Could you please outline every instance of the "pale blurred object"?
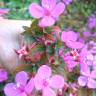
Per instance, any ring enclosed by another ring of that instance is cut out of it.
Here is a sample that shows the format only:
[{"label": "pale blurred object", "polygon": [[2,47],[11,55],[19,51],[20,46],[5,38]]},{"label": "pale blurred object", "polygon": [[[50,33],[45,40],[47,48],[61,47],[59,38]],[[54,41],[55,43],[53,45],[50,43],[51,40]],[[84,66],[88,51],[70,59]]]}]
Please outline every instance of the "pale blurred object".
[{"label": "pale blurred object", "polygon": [[26,26],[30,26],[31,21],[30,23],[30,21],[16,20],[9,20],[1,19],[0,22],[0,62],[3,66],[9,70],[14,71],[20,63],[20,60],[19,60],[17,55],[14,50],[17,49],[21,48],[20,47],[20,44],[22,40],[21,39],[21,35],[19,34],[23,32],[23,28],[21,27]]}]

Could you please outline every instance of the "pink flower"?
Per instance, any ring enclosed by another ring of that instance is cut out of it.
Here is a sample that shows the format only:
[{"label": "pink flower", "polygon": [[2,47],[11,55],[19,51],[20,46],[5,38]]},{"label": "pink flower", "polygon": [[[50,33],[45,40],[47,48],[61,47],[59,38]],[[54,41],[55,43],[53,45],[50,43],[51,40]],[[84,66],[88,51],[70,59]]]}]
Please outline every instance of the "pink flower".
[{"label": "pink flower", "polygon": [[22,48],[16,51],[16,52],[19,56],[20,59],[21,57],[27,55],[28,53],[26,46],[23,46]]},{"label": "pink flower", "polygon": [[79,49],[83,47],[85,45],[82,43],[77,41],[78,37],[78,36],[75,32],[71,31],[65,32],[64,30],[61,35],[61,40],[66,43],[67,46],[73,49]]},{"label": "pink flower", "polygon": [[0,69],[0,83],[7,80],[8,78],[8,74],[6,70],[2,69]]},{"label": "pink flower", "polygon": [[56,95],[55,91],[54,93],[55,89],[60,89],[64,87],[64,80],[62,76],[58,75],[56,75],[52,76],[52,71],[50,67],[46,65],[42,65],[38,70],[38,71],[34,79],[35,88],[38,90],[42,90],[42,92],[43,96],[56,96]]},{"label": "pink flower", "polygon": [[15,83],[9,83],[5,86],[4,91],[4,92],[6,95],[7,96],[29,96],[31,93],[34,87],[34,82],[33,77],[27,84],[28,78],[28,76],[26,72],[22,71],[18,73],[17,74],[15,78]]},{"label": "pink flower", "polygon": [[9,9],[1,9],[0,7],[0,15],[3,15],[8,13],[9,11]]},{"label": "pink flower", "polygon": [[42,0],[41,4],[42,6],[42,7],[35,3],[32,3],[29,7],[29,12],[32,16],[33,17],[39,19],[40,19],[39,24],[39,26],[43,27],[50,26],[54,25],[55,21],[58,19],[59,15],[61,15],[63,12],[65,8],[64,4],[62,2],[56,3],[56,0]]},{"label": "pink flower", "polygon": [[88,24],[87,24],[90,29],[96,28],[96,17],[90,17],[88,21]]},{"label": "pink flower", "polygon": [[67,66],[69,72],[73,71],[73,70],[79,63],[79,52],[78,54],[77,50],[72,50],[69,54],[68,52],[66,56],[63,57],[65,58],[63,58]]},{"label": "pink flower", "polygon": [[[82,49],[80,53],[80,63],[81,69],[84,69],[84,65],[87,64],[90,68],[91,70],[95,70],[96,68],[96,46],[95,48],[96,44],[96,43],[91,41],[92,42],[90,42],[84,47]],[[89,48],[90,46],[90,50]]]},{"label": "pink flower", "polygon": [[80,54],[80,61],[81,63],[83,68],[83,64],[82,63],[84,63],[84,59],[85,59],[88,52],[87,47],[88,46],[84,46],[81,51]]},{"label": "pink flower", "polygon": [[79,85],[85,87],[83,86],[88,86],[88,88],[96,88],[96,70],[92,71],[90,71],[89,67],[87,67],[85,68],[84,66],[85,70],[81,71],[81,76],[79,76],[78,81]]},{"label": "pink flower", "polygon": [[92,35],[91,32],[87,31],[85,31],[84,33],[83,31],[83,36],[86,37],[90,37]]}]

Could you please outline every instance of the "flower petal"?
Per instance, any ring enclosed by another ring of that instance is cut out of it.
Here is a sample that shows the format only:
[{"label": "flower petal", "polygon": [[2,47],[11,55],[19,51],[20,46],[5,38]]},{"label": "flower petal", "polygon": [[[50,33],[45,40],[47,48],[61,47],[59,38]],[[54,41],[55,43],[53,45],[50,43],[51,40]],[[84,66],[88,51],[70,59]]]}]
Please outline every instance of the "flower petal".
[{"label": "flower petal", "polygon": [[56,94],[51,88],[47,87],[44,89],[43,90],[43,96],[56,96]]},{"label": "flower petal", "polygon": [[71,0],[63,0],[63,2],[67,5],[68,5],[73,1]]},{"label": "flower petal", "polygon": [[45,27],[54,25],[55,21],[55,19],[50,16],[46,16],[40,20],[39,23],[40,28],[41,27]]},{"label": "flower petal", "polygon": [[96,79],[96,70],[92,71],[90,76],[92,76],[90,77]]},{"label": "flower petal", "polygon": [[39,18],[43,17],[44,13],[44,12],[43,8],[38,5],[39,4],[33,3],[29,6],[29,12],[33,17],[38,19]]},{"label": "flower petal", "polygon": [[84,87],[85,86],[86,86],[88,79],[88,78],[84,76],[80,76],[78,79],[78,81],[79,85]]},{"label": "flower petal", "polygon": [[73,49],[79,49],[83,47],[84,45],[84,44],[80,42],[76,42],[70,41],[66,43],[68,47],[69,47]]},{"label": "flower petal", "polygon": [[61,2],[57,4],[54,8],[51,14],[54,18],[58,19],[59,15],[61,15],[63,12],[64,11],[65,7],[64,3],[61,3]]},{"label": "flower petal", "polygon": [[64,30],[61,35],[61,40],[66,43],[66,42],[71,41],[76,41],[78,37],[78,36],[75,32],[71,31],[65,32]]},{"label": "flower petal", "polygon": [[64,61],[66,61],[70,60],[70,61],[74,60],[72,56],[68,55],[66,56],[64,56]]},{"label": "flower petal", "polygon": [[53,88],[57,88],[57,89],[65,87],[64,86],[64,78],[62,76],[58,75],[54,75],[51,79],[50,82],[50,86]]},{"label": "flower petal", "polygon": [[46,65],[42,65],[38,70],[38,74],[41,78],[45,79],[43,78],[49,78],[51,76],[52,72],[50,67]]},{"label": "flower petal", "polygon": [[0,82],[2,82],[8,79],[8,74],[6,70],[2,69],[0,69]]},{"label": "flower petal", "polygon": [[25,86],[27,82],[28,78],[28,74],[26,72],[22,71],[18,73],[17,72],[15,79],[16,83],[20,84]]},{"label": "flower petal", "polygon": [[42,0],[42,6],[47,9],[51,10],[55,7],[56,3],[56,0]]},{"label": "flower petal", "polygon": [[90,70],[89,66],[85,63],[84,62],[81,66],[81,67],[80,71],[82,75],[86,76],[90,76]]},{"label": "flower petal", "polygon": [[[87,60],[92,61],[94,60],[94,57],[92,53],[88,53],[86,57]],[[92,65],[92,64],[91,63],[91,65]]]},{"label": "flower petal", "polygon": [[31,93],[34,88],[34,79],[32,77],[31,79],[28,83],[25,88],[26,93],[29,93],[27,94]]},{"label": "flower petal", "polygon": [[29,96],[24,92],[21,93],[15,96]]},{"label": "flower petal", "polygon": [[88,88],[96,88],[96,80],[94,80],[90,78],[88,81],[88,85],[87,83]]},{"label": "flower petal", "polygon": [[84,46],[81,51],[80,54],[80,62],[84,61],[85,58],[88,52],[87,47],[88,46]]},{"label": "flower petal", "polygon": [[69,72],[73,71],[73,69],[77,64],[78,66],[78,62],[71,60],[67,60],[69,61],[65,61],[66,64],[68,68]]},{"label": "flower petal", "polygon": [[4,92],[6,96],[18,96],[16,95],[20,93],[21,92],[17,89],[15,88],[17,88],[15,84],[14,83],[10,83],[6,85],[4,89]]},{"label": "flower petal", "polygon": [[85,31],[84,33],[83,31],[83,36],[86,37],[88,37],[92,35],[91,32],[87,31]]},{"label": "flower petal", "polygon": [[35,87],[37,90],[41,90],[43,87],[43,81],[41,77],[37,74],[34,78],[34,83]]}]

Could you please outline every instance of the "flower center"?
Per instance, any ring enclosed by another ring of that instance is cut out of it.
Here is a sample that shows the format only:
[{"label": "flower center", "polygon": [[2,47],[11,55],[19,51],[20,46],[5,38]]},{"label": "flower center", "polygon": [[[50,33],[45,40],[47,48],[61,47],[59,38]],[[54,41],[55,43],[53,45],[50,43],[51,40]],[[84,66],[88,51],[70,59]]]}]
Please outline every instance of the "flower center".
[{"label": "flower center", "polygon": [[25,50],[21,50],[21,54],[23,54],[27,52]]},{"label": "flower center", "polygon": [[19,83],[15,84],[17,85],[17,89],[21,90],[20,91],[20,92],[24,92],[24,86]]},{"label": "flower center", "polygon": [[75,60],[79,61],[79,54],[77,50],[72,50],[70,53],[70,54],[73,58]]},{"label": "flower center", "polygon": [[50,16],[50,14],[49,10],[45,9],[44,13],[46,17],[47,16]]},{"label": "flower center", "polygon": [[49,83],[48,80],[44,79],[43,82],[43,86],[46,87],[50,84]]}]

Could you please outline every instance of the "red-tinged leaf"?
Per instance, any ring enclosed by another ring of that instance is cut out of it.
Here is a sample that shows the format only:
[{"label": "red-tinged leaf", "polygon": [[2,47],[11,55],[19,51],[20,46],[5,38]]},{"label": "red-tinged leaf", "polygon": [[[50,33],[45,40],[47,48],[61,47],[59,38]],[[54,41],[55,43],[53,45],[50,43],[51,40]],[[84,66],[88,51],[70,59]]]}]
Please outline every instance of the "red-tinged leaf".
[{"label": "red-tinged leaf", "polygon": [[61,32],[61,28],[58,26],[54,26],[53,29],[54,32],[56,32],[60,33]]},{"label": "red-tinged leaf", "polygon": [[56,26],[54,26],[52,32],[53,30],[53,34],[55,34],[57,38],[61,39],[60,38],[60,35],[61,31],[60,27]]},{"label": "red-tinged leaf", "polygon": [[46,40],[50,40],[54,42],[55,40],[54,36],[50,34],[44,32],[44,36]]},{"label": "red-tinged leaf", "polygon": [[24,58],[25,61],[32,61],[30,62],[35,63],[39,61],[40,61],[40,60],[42,57],[43,53],[37,52],[39,53],[37,53],[33,55],[29,55]]}]

